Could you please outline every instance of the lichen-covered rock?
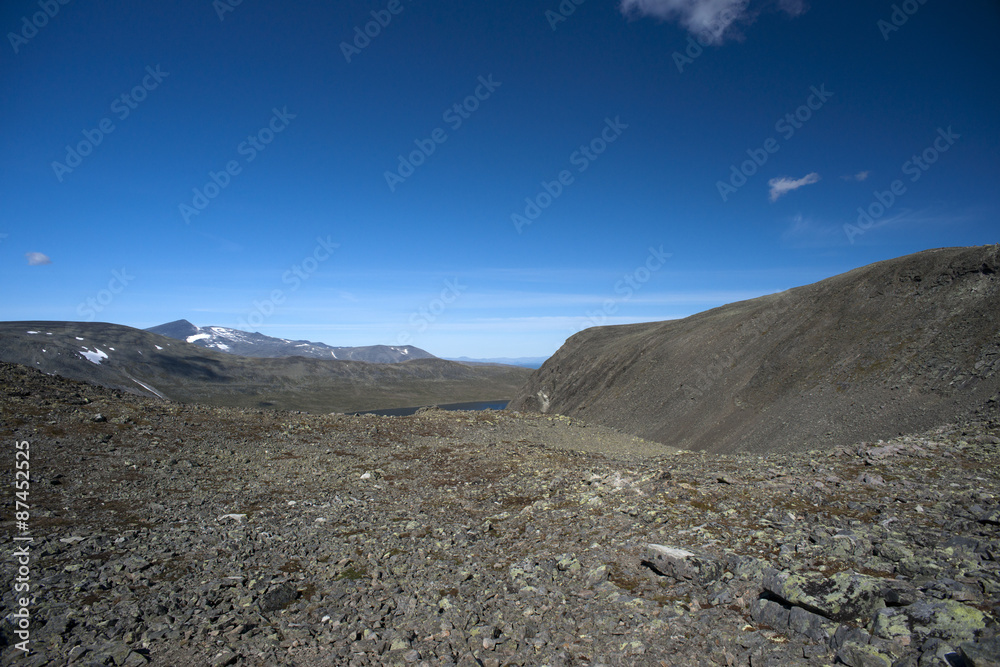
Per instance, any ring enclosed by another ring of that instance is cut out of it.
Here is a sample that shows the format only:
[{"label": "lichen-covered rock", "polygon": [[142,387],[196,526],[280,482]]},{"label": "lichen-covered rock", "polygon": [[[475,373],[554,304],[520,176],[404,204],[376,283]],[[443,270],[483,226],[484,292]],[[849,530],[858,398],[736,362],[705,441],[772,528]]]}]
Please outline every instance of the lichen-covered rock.
[{"label": "lichen-covered rock", "polygon": [[1000,525],[1000,506],[990,508],[990,509],[982,514],[978,519],[980,522],[985,524]]},{"label": "lichen-covered rock", "polygon": [[915,553],[902,542],[895,540],[887,540],[876,548],[876,552],[883,558],[895,564],[906,558],[912,557]]},{"label": "lichen-covered rock", "polygon": [[599,584],[607,580],[609,571],[608,565],[601,565],[587,572],[584,584],[589,587],[597,586]]},{"label": "lichen-covered rock", "polygon": [[837,653],[837,657],[841,662],[849,667],[892,667],[893,660],[871,645],[860,644],[855,642],[848,642],[841,647]]},{"label": "lichen-covered rock", "polygon": [[971,641],[986,625],[986,618],[982,611],[958,602],[949,600],[941,602],[929,602],[923,601],[904,607],[882,609],[877,612],[872,627],[873,634],[884,639],[892,639],[914,635],[918,640],[934,638],[955,642]]},{"label": "lichen-covered rock", "polygon": [[766,560],[750,556],[743,556],[735,554],[726,554],[726,568],[735,576],[745,580],[759,581],[771,567],[770,563]]},{"label": "lichen-covered rock", "polygon": [[878,609],[885,605],[881,597],[882,587],[878,579],[852,572],[841,572],[829,577],[816,573],[794,574],[772,570],[765,577],[763,584],[765,590],[787,602],[835,621],[845,621],[857,619],[867,619]]},{"label": "lichen-covered rock", "polygon": [[992,639],[975,642],[967,642],[960,644],[959,651],[962,656],[970,667],[1000,667],[1000,638],[992,638]]},{"label": "lichen-covered rock", "polygon": [[902,559],[897,565],[899,572],[905,576],[910,577],[917,577],[921,576],[935,578],[939,576],[943,569],[939,560],[929,555],[922,556],[914,555]]}]

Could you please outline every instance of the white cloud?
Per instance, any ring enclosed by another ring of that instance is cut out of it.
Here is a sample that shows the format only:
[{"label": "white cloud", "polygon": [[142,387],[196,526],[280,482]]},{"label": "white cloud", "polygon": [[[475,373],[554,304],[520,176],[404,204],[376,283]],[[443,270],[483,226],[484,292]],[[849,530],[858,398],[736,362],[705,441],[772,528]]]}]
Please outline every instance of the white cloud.
[{"label": "white cloud", "polygon": [[27,252],[25,255],[29,265],[35,266],[38,265],[44,265],[51,264],[51,259],[47,255],[37,252]]},{"label": "white cloud", "polygon": [[797,189],[807,185],[813,184],[819,181],[820,177],[818,173],[813,172],[799,179],[793,179],[786,177],[773,178],[767,183],[770,187],[770,201],[773,202],[786,193]]},{"label": "white cloud", "polygon": [[861,171],[856,174],[841,177],[845,180],[861,182],[867,180],[870,173],[869,171]]},{"label": "white cloud", "polygon": [[[755,15],[749,9],[750,0],[621,0],[621,12],[627,15],[638,15],[655,17],[664,20],[677,22],[704,42],[717,44],[722,42],[727,32],[737,22],[750,23]],[[808,8],[805,0],[779,0],[778,7],[790,16],[798,16],[804,13]]]},{"label": "white cloud", "polygon": [[706,42],[717,43],[721,42],[724,34],[734,22],[745,18],[749,0],[622,0],[621,9],[625,15],[637,14],[672,21],[676,21],[689,31],[697,35]]}]

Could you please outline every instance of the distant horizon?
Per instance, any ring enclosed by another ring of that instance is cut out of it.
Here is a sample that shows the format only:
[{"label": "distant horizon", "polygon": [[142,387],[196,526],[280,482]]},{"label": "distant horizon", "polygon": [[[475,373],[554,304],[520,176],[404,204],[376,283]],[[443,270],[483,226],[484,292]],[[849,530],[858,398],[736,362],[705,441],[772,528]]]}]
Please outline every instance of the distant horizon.
[{"label": "distant horizon", "polygon": [[[154,325],[144,327],[118,322],[103,321],[85,322],[73,320],[6,320],[1,322],[7,324],[20,322],[29,323],[60,325],[69,324],[85,324],[121,326],[143,331],[149,331],[157,327],[178,322],[187,322],[200,329],[215,328],[235,329],[231,327],[224,327],[208,324],[200,325],[184,317]],[[254,333],[291,342],[306,342],[323,344],[333,347],[411,347],[423,350],[414,344],[396,345],[385,343],[374,343],[358,346],[350,346],[340,345],[328,341],[299,338],[267,334],[263,332],[241,329],[237,330],[245,333]],[[517,361],[528,360],[543,360],[547,359],[553,355],[534,355],[518,357],[487,356],[477,357],[471,357],[464,355],[454,356],[450,355],[444,356],[430,353],[440,359],[462,361],[460,360],[479,361],[498,359],[504,359]]]},{"label": "distant horizon", "polygon": [[592,326],[674,320],[723,305],[810,284],[858,267],[932,248],[996,243],[1000,207],[1000,87],[1000,5],[993,1],[808,3],[804,0],[612,0],[498,4],[372,0],[356,3],[270,5],[179,0],[167,9],[154,4],[122,6],[12,0],[0,6],[0,85],[5,91],[5,141],[0,148],[0,286],[0,320],[111,321],[148,329],[166,312],[194,322],[340,346],[413,345],[438,355],[477,358],[550,357],[572,333]]},{"label": "distant horizon", "polygon": [[[344,346],[322,340],[315,340],[268,334],[260,331],[252,331],[245,329],[237,329],[246,333],[254,333],[293,342],[302,342],[321,343],[333,347],[360,347],[358,346]],[[199,324],[187,318],[180,318],[147,327],[132,327],[137,329],[148,330],[177,322],[186,322],[201,329],[212,328],[220,328],[235,329],[231,327],[225,327],[215,324]],[[457,356],[457,357],[434,355],[439,358],[446,359],[466,359],[474,361],[486,359],[546,359],[550,356],[541,355],[517,357],[501,357],[493,356],[479,357]],[[361,347],[375,346],[394,347],[406,347],[402,345],[395,345],[384,343],[372,343]],[[407,344],[406,346],[422,349],[415,345]],[[120,323],[107,323],[111,325]]]},{"label": "distant horizon", "polygon": [[[180,321],[186,321],[200,328],[223,327],[293,341],[305,341],[324,344],[334,347],[360,347],[377,346],[402,347],[408,345],[421,349],[441,359],[452,360],[465,358],[474,361],[489,359],[548,359],[556,353],[561,345],[549,353],[512,355],[487,353],[477,354],[460,354],[448,353],[442,354],[411,342],[367,342],[347,344],[335,340],[286,334],[282,335],[279,325],[273,325],[280,331],[270,332],[254,329],[248,329],[216,323],[201,323],[193,320],[189,317],[177,317],[153,324],[144,325],[98,320],[93,322],[124,326],[145,330]],[[610,320],[598,310],[590,316],[591,325],[572,332],[577,333],[593,326],[666,322],[685,318],[716,308],[743,301],[762,297],[813,284],[876,262],[870,262],[859,266],[850,267],[841,272],[820,278],[814,281],[792,286],[758,295],[710,305],[701,310],[671,318],[638,320],[633,322],[608,322],[603,324],[596,321],[600,315]],[[19,321],[29,321],[58,323],[63,322],[77,322],[81,320],[28,319],[4,320],[8,322]],[[927,252],[960,246],[942,246],[935,248],[928,248],[917,252]],[[983,246],[998,245],[1000,241],[995,243],[977,244]],[[305,328],[314,329],[315,327],[306,324]]]}]

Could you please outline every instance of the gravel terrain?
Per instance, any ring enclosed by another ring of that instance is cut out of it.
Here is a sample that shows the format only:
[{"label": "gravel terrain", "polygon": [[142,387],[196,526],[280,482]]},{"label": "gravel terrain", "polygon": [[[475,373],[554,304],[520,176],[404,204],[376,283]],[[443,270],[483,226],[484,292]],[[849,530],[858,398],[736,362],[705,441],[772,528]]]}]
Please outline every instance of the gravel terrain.
[{"label": "gravel terrain", "polygon": [[[679,451],[565,417],[527,413],[422,411],[412,417],[343,416],[181,405],[52,377],[15,364],[0,364],[4,554],[0,663],[21,665],[783,665],[919,666],[930,665],[997,665],[1000,652],[1000,407],[994,398],[974,421],[944,425],[919,434],[793,454],[713,454]],[[30,655],[19,652],[16,548],[30,535]],[[30,517],[26,531],[13,521],[16,442],[30,443]]]}]

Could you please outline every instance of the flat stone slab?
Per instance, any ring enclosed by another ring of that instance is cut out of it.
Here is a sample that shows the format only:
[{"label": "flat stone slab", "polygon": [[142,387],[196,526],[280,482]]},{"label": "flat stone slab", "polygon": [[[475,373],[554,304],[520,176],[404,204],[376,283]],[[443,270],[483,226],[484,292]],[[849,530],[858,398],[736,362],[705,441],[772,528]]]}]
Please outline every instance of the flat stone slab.
[{"label": "flat stone slab", "polygon": [[678,580],[696,580],[702,582],[709,582],[717,580],[723,573],[725,569],[720,560],[710,554],[691,551],[684,549],[655,544],[647,544],[646,558],[656,572],[664,576],[671,577]]}]

